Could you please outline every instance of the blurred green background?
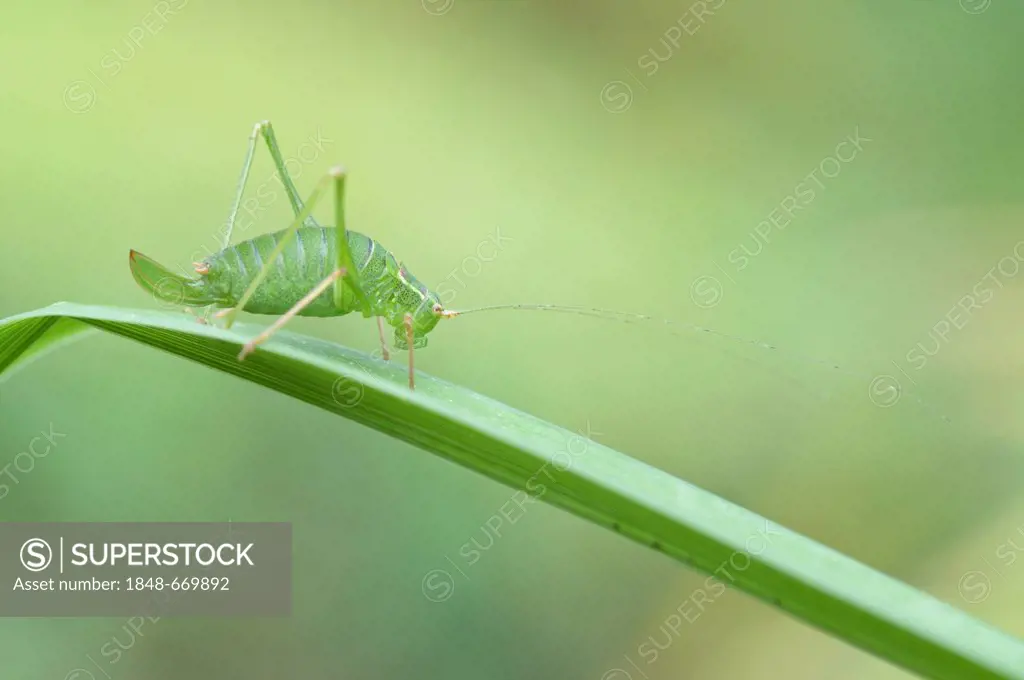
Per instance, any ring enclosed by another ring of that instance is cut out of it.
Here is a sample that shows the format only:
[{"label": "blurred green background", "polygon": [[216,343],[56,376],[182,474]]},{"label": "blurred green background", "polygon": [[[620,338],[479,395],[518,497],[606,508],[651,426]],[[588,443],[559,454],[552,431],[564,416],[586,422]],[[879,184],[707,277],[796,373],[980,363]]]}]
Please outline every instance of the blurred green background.
[{"label": "blurred green background", "polygon": [[[705,335],[568,315],[502,311],[440,325],[417,367],[599,440],[785,524],[1020,636],[1024,597],[1022,467],[1022,244],[1022,6],[1006,0],[706,2],[513,0],[262,3],[140,0],[105,3],[14,3],[0,23],[1,200],[0,317],[66,300],[155,309],[128,273],[129,248],[181,267],[216,247],[253,122],[271,119],[303,193],[334,163],[347,166],[349,226],[379,239],[425,283],[455,291],[454,307],[535,302],[611,307],[675,319],[778,345],[786,354]],[[161,619],[131,637],[124,619],[11,619],[0,622],[4,678],[128,678],[576,678],[594,680],[693,678],[900,678],[909,676],[731,590],[676,633],[665,623],[705,579],[664,557],[549,506],[533,506],[513,524],[487,528],[513,491],[374,432],[242,381],[116,338],[96,335],[45,357],[0,386],[0,465],[9,465],[35,435],[51,427],[65,437],[0,499],[4,521],[290,521],[294,527],[294,615],[288,620]],[[372,352],[377,330],[363,319],[297,320],[290,328]],[[242,238],[285,227],[289,212],[279,187]],[[451,572],[455,589],[443,603],[424,597],[422,579],[435,568]],[[262,145],[257,152],[249,197],[274,171]],[[115,664],[98,652],[114,638],[127,649]],[[889,375],[909,390],[893,405]],[[798,357],[826,358],[843,366],[840,372]],[[860,133],[861,149],[839,143]],[[502,249],[482,246],[501,232]]]}]

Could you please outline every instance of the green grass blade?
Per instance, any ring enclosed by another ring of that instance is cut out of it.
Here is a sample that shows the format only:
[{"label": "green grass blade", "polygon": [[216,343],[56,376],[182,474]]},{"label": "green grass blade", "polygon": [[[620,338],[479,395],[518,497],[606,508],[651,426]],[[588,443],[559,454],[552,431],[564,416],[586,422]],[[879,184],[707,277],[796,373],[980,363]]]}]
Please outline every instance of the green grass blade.
[{"label": "green grass blade", "polygon": [[949,680],[1024,679],[1024,643],[982,623],[932,597],[714,495],[634,459],[476,393],[421,373],[414,393],[407,388],[405,370],[331,343],[282,331],[243,363],[236,359],[240,346],[262,328],[240,323],[230,331],[202,325],[180,314],[59,303],[53,306],[0,321],[0,372],[5,372],[37,351],[93,328],[132,339],[265,386],[373,428],[515,488],[526,489],[540,499],[617,532],[719,579],[851,644],[923,677]]}]

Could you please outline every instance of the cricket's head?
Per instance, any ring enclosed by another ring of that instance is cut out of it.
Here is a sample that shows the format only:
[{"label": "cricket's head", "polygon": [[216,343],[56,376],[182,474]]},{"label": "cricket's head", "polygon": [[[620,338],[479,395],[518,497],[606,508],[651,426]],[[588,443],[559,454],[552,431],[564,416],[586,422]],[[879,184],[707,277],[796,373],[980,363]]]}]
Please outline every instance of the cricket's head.
[{"label": "cricket's head", "polygon": [[[399,307],[406,310],[414,307],[412,318],[413,348],[419,349],[427,346],[427,335],[442,318],[449,318],[453,314],[444,308],[438,294],[426,288],[422,283],[402,267],[400,271],[401,288],[398,297],[400,302]],[[405,312],[393,318],[391,322],[395,329],[393,343],[396,348],[402,350],[409,350],[408,333],[404,322]]]},{"label": "cricket's head", "polygon": [[[230,304],[229,290],[225,290],[219,285],[215,276],[202,275],[198,278],[188,278],[172,272],[152,259],[132,249],[129,256],[130,267],[133,277],[140,286],[160,301],[176,307],[202,307],[216,304],[222,306]],[[204,274],[203,268],[197,264],[197,273]],[[207,267],[207,272],[212,275],[212,271]]]}]

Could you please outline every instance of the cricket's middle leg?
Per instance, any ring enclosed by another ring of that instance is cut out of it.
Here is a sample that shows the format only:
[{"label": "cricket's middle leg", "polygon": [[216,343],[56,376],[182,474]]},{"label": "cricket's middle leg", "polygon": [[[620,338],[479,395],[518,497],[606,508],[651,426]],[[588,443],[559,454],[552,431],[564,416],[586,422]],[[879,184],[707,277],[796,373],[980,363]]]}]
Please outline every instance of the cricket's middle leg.
[{"label": "cricket's middle leg", "polygon": [[377,317],[377,322],[381,346],[382,358],[386,361],[390,361],[390,354],[385,334],[385,326],[383,317]]},{"label": "cricket's middle leg", "polygon": [[415,390],[414,381],[414,343],[413,318],[411,314],[407,313],[404,316],[404,324],[406,331],[409,356],[408,365],[409,375],[408,373],[410,390]]}]

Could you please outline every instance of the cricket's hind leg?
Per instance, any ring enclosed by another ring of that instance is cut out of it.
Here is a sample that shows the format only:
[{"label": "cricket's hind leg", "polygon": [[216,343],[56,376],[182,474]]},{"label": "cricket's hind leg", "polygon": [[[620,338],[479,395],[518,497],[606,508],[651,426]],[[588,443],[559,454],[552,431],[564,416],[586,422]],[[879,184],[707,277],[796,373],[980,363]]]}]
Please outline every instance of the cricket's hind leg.
[{"label": "cricket's hind leg", "polygon": [[[270,121],[265,120],[255,124],[249,137],[247,150],[243,167],[237,184],[235,196],[228,219],[222,247],[227,248],[230,244],[231,235],[241,204],[244,191],[253,161],[256,145],[260,136],[265,139],[279,178],[287,193],[294,215],[298,215],[303,209],[303,203],[288,171],[281,153]],[[305,219],[305,225],[313,227],[320,226],[310,214]]]},{"label": "cricket's hind leg", "polygon": [[[266,278],[272,267],[274,267],[298,229],[312,212],[317,203],[332,184],[335,190],[335,206],[338,225],[335,230],[337,234],[337,254],[338,260],[335,269],[341,270],[341,276],[358,299],[365,316],[369,316],[370,304],[360,285],[348,241],[347,234],[344,229],[343,196],[345,173],[341,168],[335,167],[322,177],[289,227],[281,232],[276,246],[265,260],[262,268],[252,280],[243,294],[233,306],[218,313],[216,317],[225,319],[225,328],[230,328],[238,312],[244,308],[258,287]],[[335,306],[341,309],[342,288],[340,284],[334,287]],[[328,257],[326,251],[322,257]]]},{"label": "cricket's hind leg", "polygon": [[311,291],[271,325],[257,336],[245,344],[238,357],[239,360],[243,360],[255,350],[256,346],[264,342],[298,314],[344,275],[344,270],[338,269],[333,272],[316,286]]}]

